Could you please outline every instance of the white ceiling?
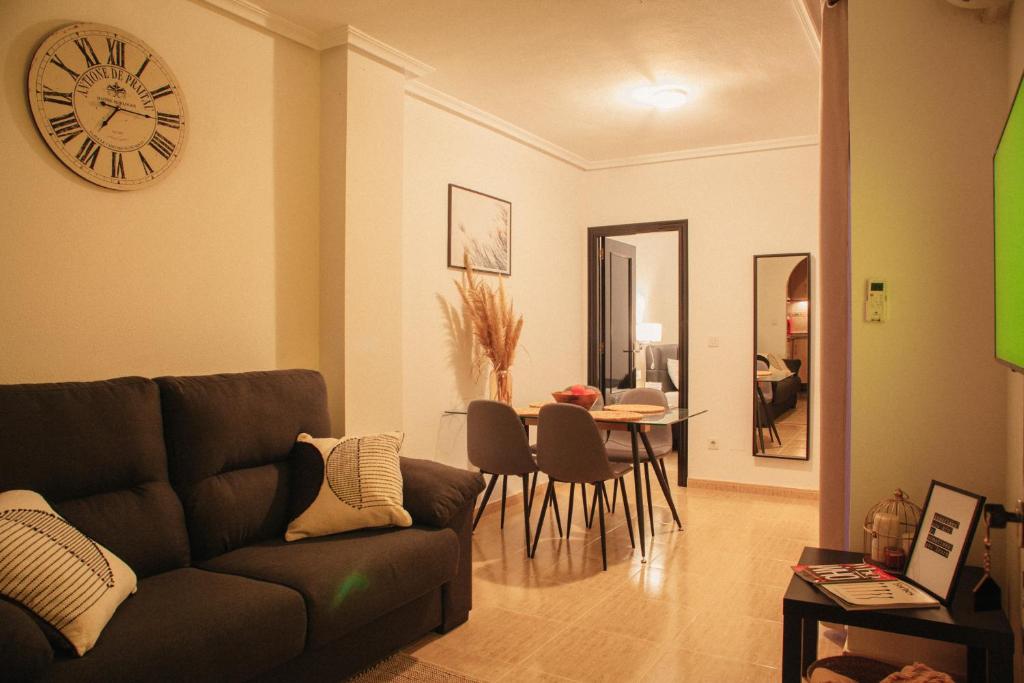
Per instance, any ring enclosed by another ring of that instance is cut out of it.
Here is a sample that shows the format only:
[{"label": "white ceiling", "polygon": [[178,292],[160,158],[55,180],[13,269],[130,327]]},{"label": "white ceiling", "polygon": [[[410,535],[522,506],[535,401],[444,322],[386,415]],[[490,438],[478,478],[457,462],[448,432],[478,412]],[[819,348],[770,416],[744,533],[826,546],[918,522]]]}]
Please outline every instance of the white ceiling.
[{"label": "white ceiling", "polygon": [[[819,61],[799,0],[250,0],[254,5],[322,36],[348,24],[436,69],[419,80],[592,162],[817,135]],[[661,83],[682,84],[690,93],[690,102],[679,109],[659,110],[635,104],[628,95],[635,87]]]}]

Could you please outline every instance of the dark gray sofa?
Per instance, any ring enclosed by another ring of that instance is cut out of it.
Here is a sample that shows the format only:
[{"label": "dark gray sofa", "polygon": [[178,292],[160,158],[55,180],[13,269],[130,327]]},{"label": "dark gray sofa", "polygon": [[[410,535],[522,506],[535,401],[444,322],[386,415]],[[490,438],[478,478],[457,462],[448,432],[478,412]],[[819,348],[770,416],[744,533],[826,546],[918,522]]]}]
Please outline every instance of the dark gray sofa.
[{"label": "dark gray sofa", "polygon": [[197,377],[125,378],[99,382],[0,386],[0,490],[29,489],[40,492],[63,517],[127,562],[140,578],[138,592],[122,604],[91,651],[79,659],[52,647],[41,627],[19,605],[0,599],[0,669],[3,680],[56,681],[337,681],[432,630],[445,632],[466,621],[471,605],[471,512],[483,484],[480,475],[423,460],[403,458],[404,503],[415,523],[411,528],[365,530],[285,544],[282,537],[289,518],[290,453],[299,432],[331,437],[324,380],[314,371],[291,370]]}]

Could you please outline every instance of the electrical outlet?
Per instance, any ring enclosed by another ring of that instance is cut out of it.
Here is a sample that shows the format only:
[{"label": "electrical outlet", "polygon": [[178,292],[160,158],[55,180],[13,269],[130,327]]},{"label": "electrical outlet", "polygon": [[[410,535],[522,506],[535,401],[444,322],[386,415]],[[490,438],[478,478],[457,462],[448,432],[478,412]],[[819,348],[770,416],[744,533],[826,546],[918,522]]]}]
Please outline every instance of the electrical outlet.
[{"label": "electrical outlet", "polygon": [[719,443],[717,439],[713,438],[708,440],[708,450],[719,450]]}]

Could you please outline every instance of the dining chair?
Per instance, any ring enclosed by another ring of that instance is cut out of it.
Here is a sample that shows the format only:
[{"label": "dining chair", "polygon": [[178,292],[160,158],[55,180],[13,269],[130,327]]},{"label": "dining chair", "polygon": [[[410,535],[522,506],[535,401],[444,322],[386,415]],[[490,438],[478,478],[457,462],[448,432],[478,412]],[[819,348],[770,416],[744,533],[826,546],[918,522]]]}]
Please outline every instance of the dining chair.
[{"label": "dining chair", "polygon": [[[607,496],[605,483],[611,479],[616,489],[621,488],[631,546],[636,546],[623,476],[633,469],[629,463],[613,463],[609,461],[602,436],[589,412],[581,407],[569,404],[549,404],[540,408],[538,422],[538,467],[554,482],[566,482],[583,485],[590,484],[595,485],[595,504],[599,520],[603,568],[607,571],[607,556],[604,501]],[[530,555],[535,553],[547,508],[555,498],[554,486],[549,485],[543,501]]]},{"label": "dining chair", "polygon": [[[646,436],[654,456],[653,466],[660,469],[654,474],[661,480],[668,481],[667,470],[664,463],[664,457],[672,452],[672,429],[668,426],[654,426]],[[622,394],[620,403],[625,404],[659,405],[668,408],[668,401],[664,392],[654,388],[634,388]],[[627,432],[614,432],[606,445],[609,459],[613,462],[633,463],[632,443]],[[643,464],[648,514],[652,536],[654,533],[653,506],[648,456],[645,448],[639,452]],[[615,509],[615,496],[613,491],[612,511]],[[642,505],[644,501],[639,501],[637,505]]]},{"label": "dining chair", "polygon": [[[527,553],[531,553],[530,519],[538,472],[536,457],[531,451],[526,430],[517,412],[510,406],[504,403],[490,400],[473,400],[467,408],[467,450],[470,463],[480,469],[483,474],[491,476],[473,522],[474,532],[500,476],[502,480],[502,496],[500,529],[504,527],[508,476],[519,476],[522,481],[524,512],[524,525]],[[560,515],[556,515],[559,528],[561,534]],[[532,484],[529,480],[532,473]]]},{"label": "dining chair", "polygon": [[[585,526],[589,530],[592,526],[594,515],[593,504],[589,509],[587,498],[586,489],[586,485],[581,485],[579,489]],[[569,504],[564,536],[568,539],[571,529],[571,522],[573,514],[573,509],[575,497],[575,483],[570,483],[569,498]],[[586,385],[586,389],[597,393],[597,399],[589,408],[590,412],[604,409],[604,400],[598,387],[591,385]],[[564,391],[570,391],[573,385],[565,387]],[[612,510],[605,499],[606,509]],[[604,438],[607,439],[608,432]],[[617,487],[615,492],[617,495]],[[588,508],[590,511],[588,515]]]}]

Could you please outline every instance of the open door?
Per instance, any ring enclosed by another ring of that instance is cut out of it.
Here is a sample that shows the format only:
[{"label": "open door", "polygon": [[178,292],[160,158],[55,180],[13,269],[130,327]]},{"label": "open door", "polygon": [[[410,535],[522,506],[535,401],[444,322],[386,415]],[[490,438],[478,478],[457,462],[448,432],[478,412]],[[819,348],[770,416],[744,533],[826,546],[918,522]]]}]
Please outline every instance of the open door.
[{"label": "open door", "polygon": [[598,253],[601,288],[601,317],[598,342],[602,369],[599,387],[606,402],[610,402],[611,390],[636,387],[635,355],[634,351],[636,316],[634,304],[636,281],[636,247],[608,238],[602,238],[602,245]]}]

